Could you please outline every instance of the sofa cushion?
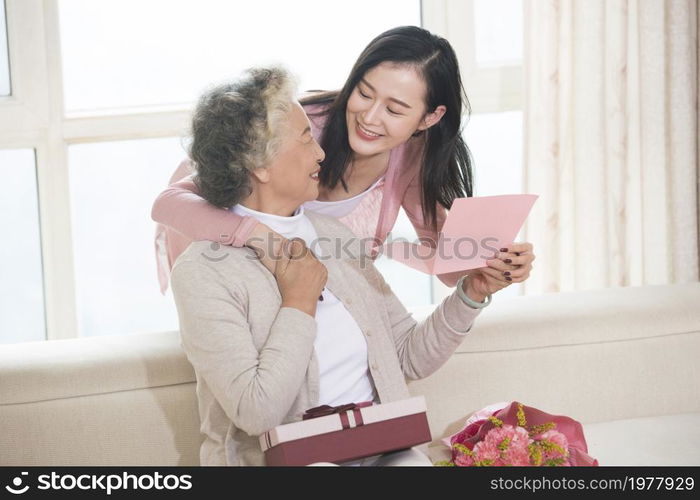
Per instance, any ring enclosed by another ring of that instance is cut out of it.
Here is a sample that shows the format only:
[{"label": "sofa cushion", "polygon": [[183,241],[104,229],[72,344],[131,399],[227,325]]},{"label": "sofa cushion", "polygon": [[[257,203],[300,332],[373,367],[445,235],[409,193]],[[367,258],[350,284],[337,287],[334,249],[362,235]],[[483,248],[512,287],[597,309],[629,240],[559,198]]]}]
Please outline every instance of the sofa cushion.
[{"label": "sofa cushion", "polygon": [[601,465],[642,465],[679,466],[700,464],[700,413],[669,415],[594,423],[584,425],[584,430],[590,454],[599,460]]},{"label": "sofa cushion", "polygon": [[202,441],[194,382],[141,389],[117,391],[16,404],[0,405],[0,420],[2,427],[0,434],[0,466],[190,466],[199,464],[199,449]]},{"label": "sofa cushion", "polygon": [[[598,460],[601,466],[634,466],[638,465],[679,466],[700,464],[700,413],[670,415],[602,422],[584,425],[584,431],[590,455]],[[450,459],[449,449],[437,439],[429,446],[429,455],[433,462]]]}]

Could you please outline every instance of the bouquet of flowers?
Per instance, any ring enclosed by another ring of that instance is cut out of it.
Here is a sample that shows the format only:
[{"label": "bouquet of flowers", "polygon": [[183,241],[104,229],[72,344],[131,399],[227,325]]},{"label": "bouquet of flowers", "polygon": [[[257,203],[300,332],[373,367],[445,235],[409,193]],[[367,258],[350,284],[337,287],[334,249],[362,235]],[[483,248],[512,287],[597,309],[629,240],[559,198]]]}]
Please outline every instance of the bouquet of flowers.
[{"label": "bouquet of flowers", "polygon": [[451,448],[453,460],[435,463],[436,465],[453,466],[589,466],[598,465],[598,461],[587,454],[587,447],[581,424],[569,417],[552,415],[516,402],[491,405],[476,412],[469,418],[461,431],[442,441]]}]

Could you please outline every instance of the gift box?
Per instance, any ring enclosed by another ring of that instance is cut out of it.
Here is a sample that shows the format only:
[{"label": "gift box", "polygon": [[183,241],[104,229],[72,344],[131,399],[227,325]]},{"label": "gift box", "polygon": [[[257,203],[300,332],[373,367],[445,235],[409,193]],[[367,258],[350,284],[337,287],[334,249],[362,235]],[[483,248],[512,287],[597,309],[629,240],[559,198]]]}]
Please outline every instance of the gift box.
[{"label": "gift box", "polygon": [[370,402],[356,403],[332,407],[326,405],[307,410],[302,421],[277,426],[260,436],[260,443],[268,466],[302,466],[317,462],[343,462],[408,448],[431,441],[424,397],[420,396],[388,403],[374,404]]}]

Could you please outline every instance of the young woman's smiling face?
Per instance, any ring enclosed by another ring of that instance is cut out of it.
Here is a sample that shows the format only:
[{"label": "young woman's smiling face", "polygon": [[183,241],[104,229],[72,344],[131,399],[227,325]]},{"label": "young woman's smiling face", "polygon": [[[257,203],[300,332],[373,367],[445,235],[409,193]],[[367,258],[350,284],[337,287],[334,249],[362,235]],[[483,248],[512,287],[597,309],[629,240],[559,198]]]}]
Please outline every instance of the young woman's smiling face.
[{"label": "young woman's smiling face", "polygon": [[425,102],[427,90],[424,80],[413,68],[386,62],[378,65],[366,72],[351,94],[346,109],[346,119],[349,143],[356,157],[369,157],[386,152],[407,141],[416,131],[425,129],[437,123],[444,113],[444,106],[440,106],[428,114]]}]

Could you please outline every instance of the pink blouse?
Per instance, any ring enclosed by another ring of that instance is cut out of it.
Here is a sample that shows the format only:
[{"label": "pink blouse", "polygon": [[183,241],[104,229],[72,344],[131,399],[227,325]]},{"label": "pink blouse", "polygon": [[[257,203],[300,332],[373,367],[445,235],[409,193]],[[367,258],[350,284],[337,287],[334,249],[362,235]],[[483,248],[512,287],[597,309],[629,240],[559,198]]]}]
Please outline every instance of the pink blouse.
[{"label": "pink blouse", "polygon": [[384,186],[384,180],[374,187],[350,213],[338,219],[352,230],[355,235],[362,240],[368,241],[374,238],[379,218],[383,198]]}]

